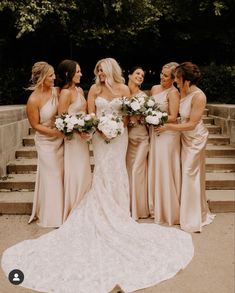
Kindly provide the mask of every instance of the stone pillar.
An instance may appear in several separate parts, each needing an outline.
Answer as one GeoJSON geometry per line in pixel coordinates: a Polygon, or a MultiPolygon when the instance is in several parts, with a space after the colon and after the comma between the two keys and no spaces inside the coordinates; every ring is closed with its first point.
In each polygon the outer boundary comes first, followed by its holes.
{"type": "Polygon", "coordinates": [[[0,106],[0,177],[5,176],[6,174],[6,167],[9,162],[15,159],[15,152],[22,144],[22,138],[28,135],[29,131],[29,123],[27,118],[25,109],[25,105],[9,105],[7,106],[0,106]]]}

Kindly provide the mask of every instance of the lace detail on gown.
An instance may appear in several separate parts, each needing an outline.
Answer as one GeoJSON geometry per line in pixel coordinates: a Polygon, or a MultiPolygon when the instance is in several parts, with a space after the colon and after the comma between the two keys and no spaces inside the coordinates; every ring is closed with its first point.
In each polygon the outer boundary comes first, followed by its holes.
{"type": "MultiPolygon", "coordinates": [[[[7,275],[12,269],[18,268],[23,271],[25,276],[22,286],[47,292],[68,293],[109,293],[117,284],[126,292],[131,292],[135,290],[151,286],[171,277],[190,262],[194,252],[191,235],[174,228],[168,228],[153,224],[138,224],[129,215],[129,200],[128,185],[125,162],[127,143],[127,131],[121,136],[112,140],[110,144],[106,144],[98,133],[94,136],[93,144],[95,163],[94,177],[90,191],[86,194],[78,207],[60,228],[33,240],[27,240],[7,249],[4,253],[2,259],[2,268],[7,275]]],[[[113,111],[113,107],[118,111],[117,99],[110,102],[99,96],[96,100],[97,113],[104,111],[113,111]]]]}

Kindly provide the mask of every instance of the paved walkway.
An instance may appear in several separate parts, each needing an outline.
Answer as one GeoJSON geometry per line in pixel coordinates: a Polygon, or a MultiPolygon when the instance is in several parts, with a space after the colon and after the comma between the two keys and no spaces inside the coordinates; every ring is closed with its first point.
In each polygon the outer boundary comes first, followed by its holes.
{"type": "MultiPolygon", "coordinates": [[[[137,291],[139,293],[235,293],[235,287],[234,280],[235,276],[234,263],[235,258],[234,243],[234,234],[235,214],[231,213],[225,214],[218,214],[212,224],[204,228],[202,233],[196,233],[192,234],[195,247],[195,255],[191,263],[187,266],[185,270],[179,272],[176,276],[153,287],[137,291]]],[[[28,216],[10,216],[4,215],[0,217],[0,254],[8,247],[23,240],[31,238],[35,238],[51,230],[38,227],[35,223],[27,225],[28,216]]],[[[0,268],[0,293],[32,293],[37,291],[30,290],[17,286],[11,285],[0,268]]],[[[112,293],[117,292],[119,289],[114,289],[112,293]]],[[[98,293],[96,292],[86,292],[89,293],[98,293]]],[[[75,291],[74,293],[79,293],[75,291]]]]}

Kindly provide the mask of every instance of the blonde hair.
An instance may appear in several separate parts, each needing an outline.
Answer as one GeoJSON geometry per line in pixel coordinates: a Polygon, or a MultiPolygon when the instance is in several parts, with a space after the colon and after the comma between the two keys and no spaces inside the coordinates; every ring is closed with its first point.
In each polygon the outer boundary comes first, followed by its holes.
{"type": "Polygon", "coordinates": [[[34,90],[42,85],[50,69],[53,69],[53,66],[49,64],[48,63],[43,61],[39,61],[34,64],[32,68],[31,81],[31,85],[26,89],[30,90],[34,90]]]}
{"type": "Polygon", "coordinates": [[[95,78],[95,82],[98,88],[100,88],[100,92],[101,90],[101,84],[100,80],[98,76],[98,67],[101,67],[103,71],[103,72],[106,76],[105,83],[106,87],[114,94],[115,94],[112,88],[114,83],[120,83],[124,84],[125,82],[125,80],[123,76],[122,75],[122,70],[121,68],[115,59],[111,58],[106,58],[98,61],[96,65],[94,70],[95,78]]]}
{"type": "Polygon", "coordinates": [[[179,64],[176,62],[170,62],[168,63],[162,66],[164,67],[161,68],[169,68],[171,71],[171,78],[174,79],[175,77],[175,70],[176,68],[179,64]]]}

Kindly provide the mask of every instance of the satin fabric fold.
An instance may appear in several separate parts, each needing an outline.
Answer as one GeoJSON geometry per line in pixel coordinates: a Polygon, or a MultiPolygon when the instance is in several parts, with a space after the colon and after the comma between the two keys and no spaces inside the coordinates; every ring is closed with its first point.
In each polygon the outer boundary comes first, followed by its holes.
{"type": "MultiPolygon", "coordinates": [[[[63,202],[64,198],[63,179],[64,164],[63,161],[64,150],[62,138],[51,137],[40,133],[36,131],[35,138],[35,144],[38,156],[37,171],[32,213],[29,222],[29,223],[38,218],[38,225],[45,227],[59,227],[63,221],[63,202]]],[[[40,123],[49,127],[53,127],[54,125],[55,117],[57,113],[58,102],[55,90],[53,90],[51,99],[40,109],[40,123]]]]}
{"type": "MultiPolygon", "coordinates": [[[[71,140],[65,139],[64,148],[64,193],[65,191],[64,200],[64,204],[63,221],[65,221],[72,212],[80,203],[85,193],[90,189],[91,183],[91,172],[90,161],[89,148],[87,142],[83,139],[75,132],[71,140]]],[[[86,102],[84,97],[79,93],[78,93],[74,102],[70,104],[68,110],[68,114],[73,115],[86,112],[86,102]]]]}
{"type": "MultiPolygon", "coordinates": [[[[150,145],[148,169],[148,188],[149,206],[151,215],[154,219],[155,222],[160,224],[166,223],[169,225],[179,224],[180,201],[181,181],[180,149],[180,133],[176,131],[166,131],[158,135],[154,132],[154,129],[151,125],[150,130],[150,145]]],[[[169,108],[167,94],[175,87],[171,87],[153,96],[155,102],[159,104],[161,110],[169,113],[169,108]]]]}
{"type": "MultiPolygon", "coordinates": [[[[182,174],[181,206],[180,211],[180,224],[182,229],[189,232],[200,232],[203,226],[212,222],[215,215],[211,214],[208,207],[205,190],[205,150],[208,137],[208,131],[203,123],[202,118],[198,123],[194,130],[190,131],[183,131],[181,135],[181,146],[182,144],[181,152],[182,174]]],[[[180,111],[181,121],[185,123],[190,116],[192,100],[196,92],[194,92],[181,99],[180,106],[180,111]]]]}

